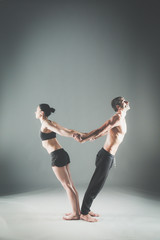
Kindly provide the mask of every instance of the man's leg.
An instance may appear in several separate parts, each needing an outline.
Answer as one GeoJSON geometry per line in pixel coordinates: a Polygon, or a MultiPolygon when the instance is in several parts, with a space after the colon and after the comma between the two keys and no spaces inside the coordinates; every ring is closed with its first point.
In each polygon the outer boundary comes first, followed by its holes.
{"type": "MultiPolygon", "coordinates": [[[[103,149],[101,149],[97,155],[96,162],[96,168],[90,182],[85,194],[84,197],[81,209],[81,218],[84,220],[82,216],[86,215],[90,212],[90,208],[92,204],[93,201],[102,188],[105,182],[109,172],[110,167],[111,168],[113,161],[113,156],[107,152],[103,149]]],[[[92,218],[88,218],[91,220],[92,220],[92,218]]]]}

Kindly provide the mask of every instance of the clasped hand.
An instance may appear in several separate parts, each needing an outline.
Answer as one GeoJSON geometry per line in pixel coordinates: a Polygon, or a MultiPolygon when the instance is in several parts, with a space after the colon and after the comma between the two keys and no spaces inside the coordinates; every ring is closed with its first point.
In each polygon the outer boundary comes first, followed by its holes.
{"type": "Polygon", "coordinates": [[[76,141],[81,143],[85,142],[89,140],[89,141],[93,141],[96,139],[94,137],[88,138],[87,139],[85,135],[87,134],[85,133],[75,133],[74,132],[73,137],[76,141]]]}

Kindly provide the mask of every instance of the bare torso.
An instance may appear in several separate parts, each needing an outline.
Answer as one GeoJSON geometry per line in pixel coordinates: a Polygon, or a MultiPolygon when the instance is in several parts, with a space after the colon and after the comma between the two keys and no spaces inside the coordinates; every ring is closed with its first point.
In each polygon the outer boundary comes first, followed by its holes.
{"type": "Polygon", "coordinates": [[[110,130],[109,131],[107,135],[106,140],[103,147],[104,147],[105,150],[109,152],[113,155],[115,155],[119,146],[123,140],[125,135],[127,131],[126,121],[125,118],[121,118],[120,121],[120,125],[115,127],[110,130]]]}
{"type": "MultiPolygon", "coordinates": [[[[49,154],[54,151],[58,149],[61,149],[62,147],[59,143],[57,139],[55,138],[51,139],[45,140],[42,141],[42,146],[46,149],[49,154]]],[[[51,131],[45,128],[41,128],[41,131],[45,133],[50,133],[51,131]]]]}

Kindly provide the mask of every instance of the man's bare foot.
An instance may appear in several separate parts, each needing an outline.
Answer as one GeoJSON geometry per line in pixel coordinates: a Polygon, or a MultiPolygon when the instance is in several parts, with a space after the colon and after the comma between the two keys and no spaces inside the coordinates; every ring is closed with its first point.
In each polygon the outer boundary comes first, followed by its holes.
{"type": "Polygon", "coordinates": [[[88,214],[93,217],[99,217],[100,215],[91,211],[88,213],[88,214]]]}
{"type": "Polygon", "coordinates": [[[72,214],[66,215],[62,218],[65,220],[79,220],[80,218],[80,216],[79,215],[75,215],[71,213],[72,214]]]}
{"type": "Polygon", "coordinates": [[[85,215],[81,214],[80,217],[80,219],[88,222],[96,222],[99,221],[95,218],[94,218],[89,214],[85,215]]]}

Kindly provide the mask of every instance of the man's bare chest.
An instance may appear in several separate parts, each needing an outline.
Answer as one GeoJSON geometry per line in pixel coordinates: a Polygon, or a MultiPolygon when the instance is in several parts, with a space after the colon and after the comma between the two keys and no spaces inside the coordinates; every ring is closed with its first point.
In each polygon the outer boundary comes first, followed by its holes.
{"type": "Polygon", "coordinates": [[[120,121],[119,130],[120,132],[125,135],[127,131],[127,128],[126,121],[127,120],[123,119],[120,121]]]}

